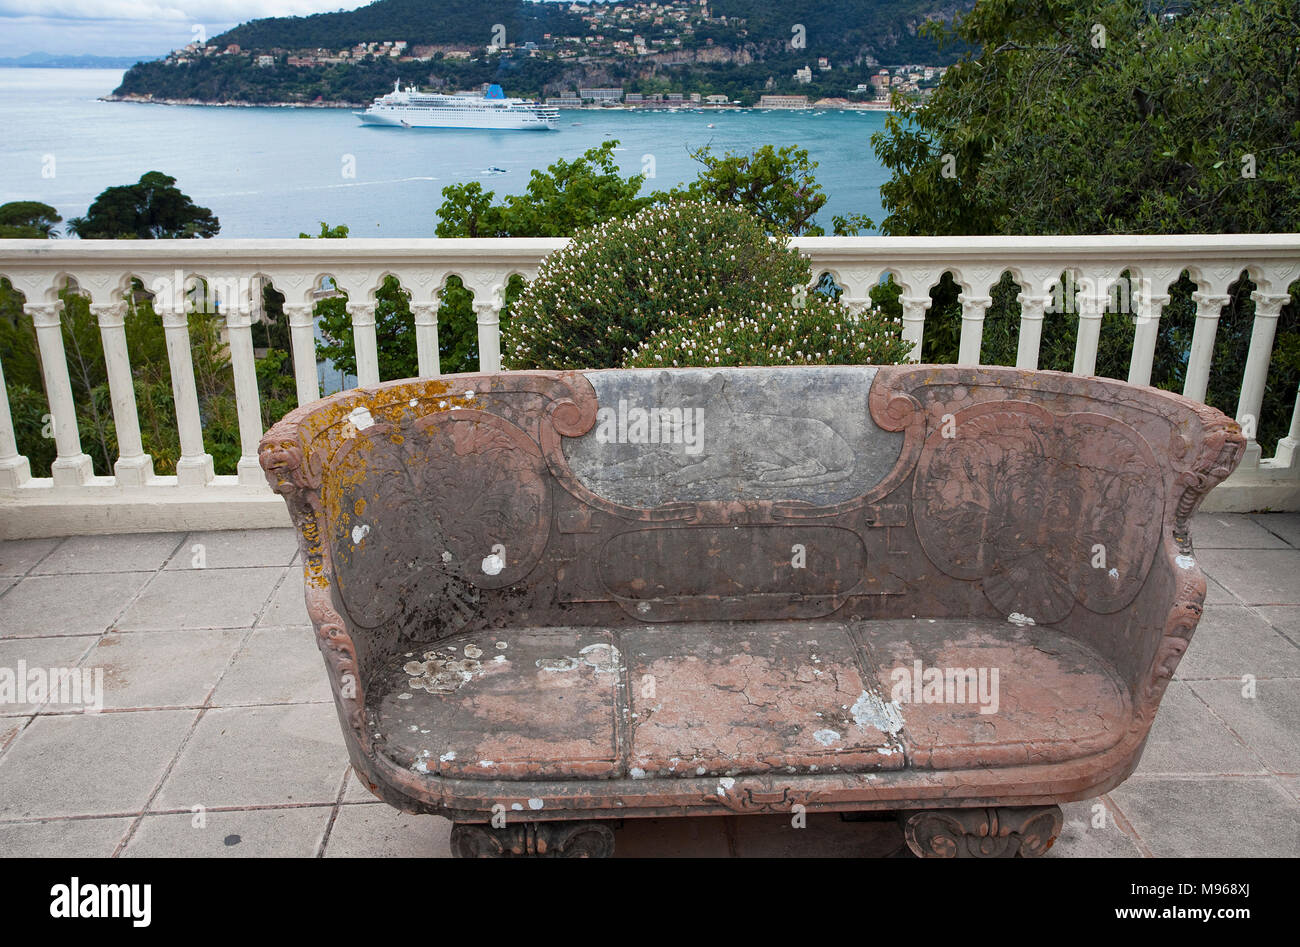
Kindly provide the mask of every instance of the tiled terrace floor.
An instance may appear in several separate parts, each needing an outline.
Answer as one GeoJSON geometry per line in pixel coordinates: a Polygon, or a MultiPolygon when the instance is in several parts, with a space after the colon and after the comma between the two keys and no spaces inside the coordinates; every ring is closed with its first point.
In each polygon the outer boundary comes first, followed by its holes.
{"type": "MultiPolygon", "coordinates": [[[[306,616],[292,530],[233,533],[158,534],[0,542],[0,667],[103,667],[106,713],[93,715],[47,706],[0,704],[0,855],[127,855],[447,856],[449,823],[437,817],[404,815],[375,800],[351,777],[323,667],[306,616]]],[[[1204,618],[1163,702],[1138,773],[1107,797],[1069,805],[1054,856],[1300,856],[1300,514],[1241,516],[1209,514],[1198,517],[1192,535],[1211,584],[1204,618]],[[1244,675],[1254,675],[1257,696],[1243,697],[1244,675]]],[[[629,821],[616,833],[620,855],[885,855],[898,850],[902,838],[894,822],[844,822],[834,815],[813,815],[806,830],[794,830],[785,816],[629,821]]]]}

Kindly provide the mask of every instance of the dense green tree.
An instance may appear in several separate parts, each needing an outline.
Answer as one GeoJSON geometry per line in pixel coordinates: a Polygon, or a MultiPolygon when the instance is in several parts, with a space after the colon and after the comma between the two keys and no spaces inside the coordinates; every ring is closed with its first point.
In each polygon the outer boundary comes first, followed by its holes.
{"type": "MultiPolygon", "coordinates": [[[[828,199],[812,174],[819,165],[810,159],[808,152],[795,146],[764,145],[750,154],[727,153],[719,157],[707,146],[693,151],[691,156],[705,166],[694,181],[660,198],[713,201],[743,206],[760,219],[772,234],[820,236],[826,232],[813,221],[828,199]]],[[[850,218],[835,216],[833,223],[836,234],[873,228],[871,219],[856,215],[850,218]]]]}
{"type": "Polygon", "coordinates": [[[440,237],[562,237],[612,218],[629,216],[652,203],[653,197],[639,197],[645,178],[640,174],[622,178],[613,152],[619,143],[613,139],[591,149],[572,161],[560,158],[545,170],[532,170],[524,194],[505,196],[500,204],[493,204],[494,192],[484,192],[479,181],[443,188],[444,203],[439,209],[435,234],[440,237]]]}
{"type": "Polygon", "coordinates": [[[34,201],[17,201],[0,205],[0,239],[48,239],[57,237],[55,229],[62,220],[55,208],[43,203],[34,201]]]}
{"type": "Polygon", "coordinates": [[[219,221],[208,208],[198,206],[175,186],[176,178],[157,171],[144,173],[137,184],[110,187],[101,193],[90,206],[85,216],[72,218],[68,222],[69,230],[84,239],[151,239],[213,237],[220,231],[219,221]]]}
{"type": "MultiPolygon", "coordinates": [[[[880,189],[887,215],[880,229],[890,235],[1205,233],[1291,232],[1300,229],[1300,10],[1300,0],[1188,0],[1172,15],[1140,0],[983,0],[948,33],[977,51],[952,68],[928,102],[902,104],[872,144],[893,177],[880,189]]],[[[1294,293],[1279,322],[1259,435],[1266,452],[1285,431],[1300,376],[1300,293],[1294,293]]],[[[1253,321],[1248,281],[1235,283],[1218,328],[1208,404],[1234,414],[1253,321]]],[[[1191,283],[1184,277],[1173,288],[1162,316],[1152,383],[1173,391],[1182,388],[1195,318],[1191,283]]],[[[928,361],[953,361],[958,353],[960,315],[957,288],[948,278],[933,290],[921,357],[928,361]]],[[[982,361],[1014,364],[1019,311],[1010,277],[1002,277],[987,315],[982,361]]],[[[1103,320],[1096,372],[1110,377],[1127,378],[1135,323],[1121,296],[1103,320]]],[[[1078,318],[1071,313],[1049,313],[1039,365],[1070,369],[1078,318]]]]}

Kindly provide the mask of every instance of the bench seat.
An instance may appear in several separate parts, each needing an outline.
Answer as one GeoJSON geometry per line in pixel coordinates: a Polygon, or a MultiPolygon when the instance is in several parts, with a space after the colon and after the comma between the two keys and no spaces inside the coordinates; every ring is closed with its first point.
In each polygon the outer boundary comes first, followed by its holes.
{"type": "Polygon", "coordinates": [[[727,622],[662,624],[641,629],[547,628],[453,636],[416,647],[393,660],[371,692],[368,720],[386,759],[415,773],[470,780],[721,776],[872,772],[910,768],[989,767],[1069,760],[1105,750],[1119,741],[1132,721],[1126,687],[1103,657],[1051,628],[1011,626],[1003,620],[913,620],[854,623],[727,622]],[[993,668],[999,676],[980,682],[978,669],[993,668]],[[890,669],[914,671],[906,681],[890,669]],[[963,699],[935,703],[935,695],[963,699]]]}

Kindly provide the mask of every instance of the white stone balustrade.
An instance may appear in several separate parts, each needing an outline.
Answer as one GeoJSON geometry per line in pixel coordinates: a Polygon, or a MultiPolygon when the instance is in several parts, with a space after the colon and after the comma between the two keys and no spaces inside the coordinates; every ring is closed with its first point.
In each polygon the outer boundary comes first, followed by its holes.
{"type": "MultiPolygon", "coordinates": [[[[0,274],[22,293],[36,329],[56,458],[51,470],[34,470],[18,449],[4,373],[0,364],[0,537],[163,529],[225,528],[286,523],[284,504],[266,488],[256,457],[263,422],[250,330],[264,280],[284,294],[299,404],[314,400],[320,391],[312,311],[325,285],[347,294],[360,385],[381,381],[374,295],[390,275],[409,293],[420,376],[438,376],[438,294],[453,275],[472,293],[481,367],[492,372],[501,366],[500,318],[510,278],[532,279],[545,256],[565,244],[559,239],[323,240],[52,241],[0,240],[0,274]],[[157,476],[141,437],[123,318],[133,276],[151,292],[164,327],[180,446],[176,476],[157,476]],[[60,291],[69,285],[89,299],[103,344],[119,456],[110,476],[96,476],[81,443],[61,327],[60,291]],[[241,456],[234,475],[217,475],[204,443],[186,310],[196,299],[216,302],[224,317],[236,398],[241,456]]],[[[1077,323],[1074,372],[1095,372],[1102,317],[1116,288],[1130,295],[1136,328],[1127,378],[1135,384],[1149,383],[1169,288],[1185,270],[1195,286],[1196,317],[1183,394],[1200,401],[1208,389],[1219,316],[1231,286],[1245,271],[1254,284],[1255,321],[1235,414],[1252,440],[1242,468],[1210,496],[1207,509],[1300,509],[1300,404],[1274,458],[1264,458],[1255,440],[1279,315],[1300,272],[1300,234],[1137,237],[800,238],[794,242],[812,263],[814,277],[829,272],[855,310],[869,305],[871,289],[888,275],[900,286],[904,336],[919,358],[935,289],[946,272],[961,290],[959,364],[981,364],[986,313],[1003,272],[1018,284],[1021,311],[1016,368],[1037,368],[1042,340],[1077,323]]]]}

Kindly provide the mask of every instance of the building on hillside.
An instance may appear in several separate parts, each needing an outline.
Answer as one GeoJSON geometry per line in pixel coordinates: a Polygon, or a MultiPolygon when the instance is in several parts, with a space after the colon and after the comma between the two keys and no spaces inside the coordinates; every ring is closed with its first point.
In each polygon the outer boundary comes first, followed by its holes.
{"type": "Polygon", "coordinates": [[[620,88],[580,88],[579,97],[584,100],[592,100],[599,104],[617,104],[622,101],[624,91],[620,88]]]}
{"type": "Polygon", "coordinates": [[[261,67],[269,67],[275,65],[275,60],[274,56],[266,54],[263,54],[256,56],[255,61],[256,66],[261,67]]]}
{"type": "Polygon", "coordinates": [[[806,109],[810,107],[808,97],[804,95],[772,95],[768,94],[760,97],[758,107],[769,109],[806,109]]]}
{"type": "Polygon", "coordinates": [[[794,79],[801,84],[809,84],[812,82],[813,74],[810,67],[804,66],[795,72],[794,79]]]}

